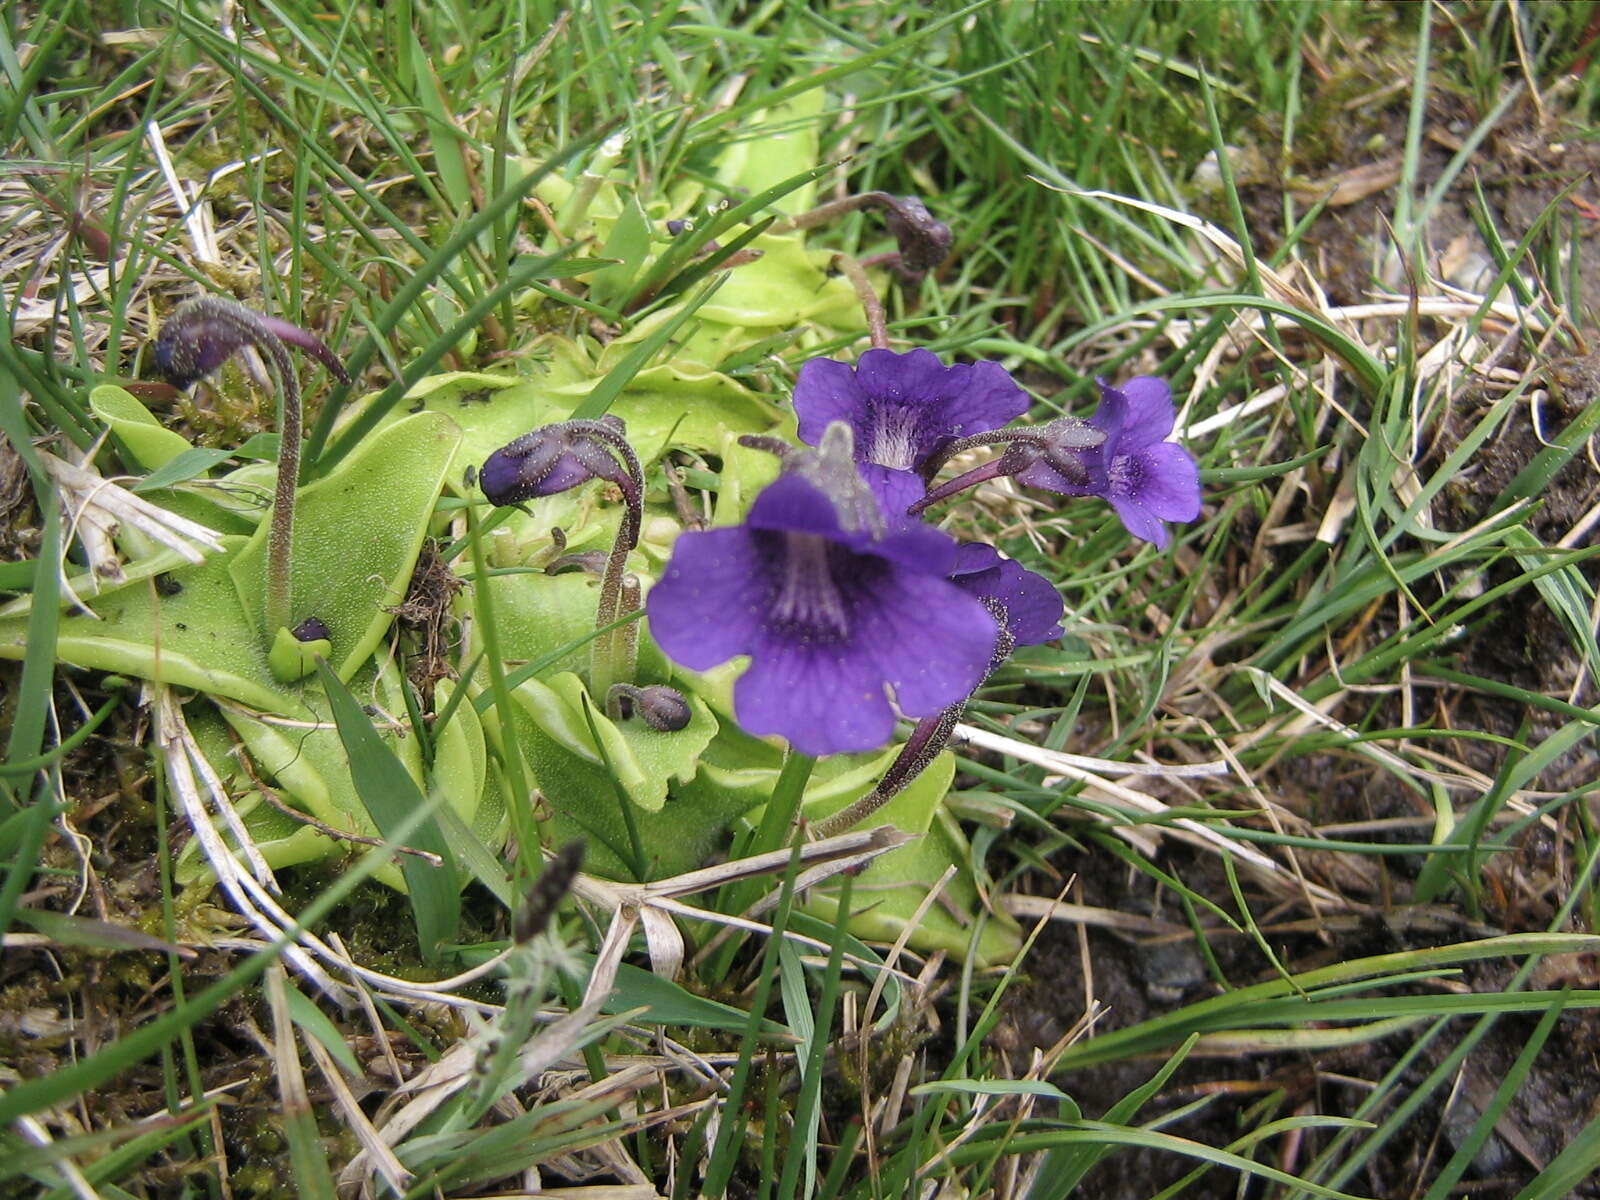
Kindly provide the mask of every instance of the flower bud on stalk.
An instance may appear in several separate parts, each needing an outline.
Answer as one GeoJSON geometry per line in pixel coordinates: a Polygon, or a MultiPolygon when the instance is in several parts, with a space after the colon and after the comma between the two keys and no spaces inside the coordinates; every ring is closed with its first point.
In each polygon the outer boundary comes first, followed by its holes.
{"type": "Polygon", "coordinates": [[[172,386],[185,389],[221,366],[230,356],[251,345],[270,359],[282,395],[281,442],[268,543],[264,607],[267,645],[277,645],[280,630],[288,630],[292,615],[291,577],[295,497],[299,474],[302,421],[300,388],[284,343],[297,345],[319,360],[344,384],[352,380],[337,356],[315,336],[289,322],[259,314],[232,301],[208,296],[186,301],[165,321],[152,352],[157,366],[172,386]]]}
{"type": "MultiPolygon", "coordinates": [[[[617,485],[627,506],[604,570],[596,617],[596,628],[601,630],[638,610],[637,587],[628,598],[624,578],[627,557],[637,544],[642,523],[643,474],[637,456],[626,439],[622,420],[608,415],[597,420],[572,420],[538,428],[494,452],[479,471],[478,481],[487,499],[499,506],[560,493],[597,477],[617,485]]],[[[639,634],[635,624],[598,634],[592,651],[590,684],[593,695],[605,697],[618,674],[631,674],[631,662],[639,634]]]]}

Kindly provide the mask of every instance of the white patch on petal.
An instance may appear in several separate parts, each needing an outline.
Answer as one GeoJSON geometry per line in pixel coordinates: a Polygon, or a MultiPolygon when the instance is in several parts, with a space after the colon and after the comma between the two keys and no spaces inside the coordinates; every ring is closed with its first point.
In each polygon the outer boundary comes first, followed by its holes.
{"type": "Polygon", "coordinates": [[[919,413],[902,406],[894,405],[880,408],[874,415],[869,461],[882,466],[904,470],[914,467],[917,451],[916,436],[919,426],[919,413]]]}

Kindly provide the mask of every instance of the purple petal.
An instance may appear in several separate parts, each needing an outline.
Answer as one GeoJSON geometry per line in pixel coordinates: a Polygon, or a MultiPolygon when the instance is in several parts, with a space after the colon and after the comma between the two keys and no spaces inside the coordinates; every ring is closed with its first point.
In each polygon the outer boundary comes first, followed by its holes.
{"type": "Polygon", "coordinates": [[[872,553],[910,571],[943,579],[952,573],[958,546],[954,538],[940,530],[921,522],[910,522],[897,529],[893,529],[880,541],[871,545],[872,553]]]}
{"type": "Polygon", "coordinates": [[[674,544],[670,560],[658,583],[650,590],[645,604],[652,636],[670,658],[694,670],[706,670],[734,656],[749,652],[760,641],[769,606],[769,575],[766,559],[746,527],[682,533],[674,544]]]}
{"type": "Polygon", "coordinates": [[[885,349],[869,349],[862,354],[856,366],[856,381],[863,394],[879,401],[920,404],[928,397],[939,393],[947,369],[936,354],[918,347],[904,354],[885,349]]]}
{"type": "Polygon", "coordinates": [[[928,350],[915,350],[900,356],[881,349],[863,353],[857,379],[869,403],[869,418],[859,430],[858,455],[865,460],[900,469],[917,469],[949,440],[999,428],[1027,410],[1028,399],[1003,368],[994,363],[962,364],[946,367],[928,350]]]}
{"type": "MultiPolygon", "coordinates": [[[[1087,482],[1075,482],[1041,459],[1018,472],[1013,477],[1020,484],[1069,496],[1099,495],[1103,493],[1103,471],[1092,469],[1087,482]]],[[[1098,457],[1096,453],[1094,466],[1098,469],[1098,457]]]]}
{"type": "Polygon", "coordinates": [[[735,710],[741,725],[754,734],[779,734],[809,754],[867,750],[891,738],[894,719],[888,688],[909,717],[932,715],[965,698],[985,676],[998,637],[995,620],[983,605],[944,578],[955,567],[956,545],[951,537],[919,522],[907,523],[875,542],[867,532],[842,531],[833,502],[815,484],[797,475],[785,475],[758,496],[746,527],[682,534],[646,605],[654,637],[670,658],[700,671],[742,653],[752,662],[735,689],[735,710]]]}
{"type": "Polygon", "coordinates": [[[1018,645],[1040,644],[1060,636],[1064,632],[1059,622],[1064,610],[1062,598],[1051,583],[1042,576],[1001,555],[991,546],[981,543],[963,544],[958,551],[957,566],[951,577],[952,584],[974,597],[998,601],[1005,610],[1007,628],[1018,645]]]}
{"type": "Polygon", "coordinates": [[[1028,398],[999,364],[987,362],[946,367],[932,351],[917,349],[901,354],[881,348],[865,351],[853,371],[843,363],[815,359],[802,366],[794,396],[801,440],[816,445],[830,420],[844,420],[853,428],[857,460],[900,470],[916,469],[950,439],[999,428],[1027,410],[1028,398]]]}
{"type": "Polygon", "coordinates": [[[757,736],[777,735],[786,738],[798,751],[815,756],[870,750],[887,743],[894,733],[894,715],[885,692],[883,676],[871,661],[838,647],[815,647],[773,636],[756,648],[750,666],[734,686],[734,708],[740,727],[757,736]]]}
{"type": "Polygon", "coordinates": [[[911,505],[923,497],[927,489],[920,476],[911,471],[891,468],[872,463],[859,463],[858,469],[878,500],[886,521],[891,527],[907,520],[906,511],[911,505]]]}
{"type": "Polygon", "coordinates": [[[1161,442],[1171,434],[1175,418],[1170,386],[1161,378],[1154,376],[1139,376],[1126,381],[1120,389],[1126,398],[1126,408],[1121,431],[1122,447],[1124,451],[1161,442]]]}
{"type": "Polygon", "coordinates": [[[1101,380],[1097,380],[1100,391],[1100,401],[1095,411],[1088,419],[1089,424],[1107,434],[1107,447],[1113,445],[1120,437],[1128,418],[1129,400],[1125,393],[1101,380]]]}
{"type": "Polygon", "coordinates": [[[967,698],[982,681],[989,668],[997,637],[996,623],[983,605],[946,581],[898,569],[874,588],[875,606],[856,611],[860,647],[893,686],[900,710],[912,718],[932,715],[967,698]]]}
{"type": "Polygon", "coordinates": [[[898,527],[887,520],[888,530],[882,540],[874,541],[869,531],[846,531],[841,528],[836,507],[818,487],[798,475],[783,475],[756,497],[746,522],[750,528],[781,533],[814,533],[857,552],[868,553],[938,577],[946,576],[957,545],[951,536],[921,522],[908,520],[898,527]]]}
{"type": "Polygon", "coordinates": [[[951,574],[953,579],[965,576],[972,576],[992,569],[1007,561],[994,546],[985,543],[977,542],[961,543],[957,551],[955,564],[951,574]]]}
{"type": "Polygon", "coordinates": [[[742,727],[757,735],[778,734],[809,755],[851,752],[882,746],[892,736],[894,719],[884,685],[893,685],[900,708],[909,716],[931,715],[965,698],[980,683],[988,667],[997,635],[993,618],[979,604],[943,580],[890,566],[864,554],[858,571],[846,563],[839,579],[847,613],[848,635],[834,640],[802,634],[775,621],[767,623],[750,651],[752,664],[735,687],[735,713],[742,727]]]}
{"type": "Polygon", "coordinates": [[[511,498],[520,494],[522,460],[506,454],[502,451],[495,451],[484,463],[478,477],[479,485],[492,504],[512,503],[511,498]]]}
{"type": "Polygon", "coordinates": [[[1189,522],[1199,516],[1201,509],[1201,492],[1197,462],[1184,447],[1172,442],[1158,442],[1135,456],[1139,463],[1141,480],[1137,493],[1137,500],[1161,520],[1189,522]]]}
{"type": "Polygon", "coordinates": [[[554,495],[570,489],[596,477],[596,472],[570,451],[556,453],[552,462],[548,447],[529,455],[518,455],[503,448],[490,456],[485,462],[479,476],[479,484],[486,497],[496,505],[517,503],[537,497],[554,495]]]}
{"type": "Polygon", "coordinates": [[[838,540],[842,535],[838,512],[832,501],[815,485],[798,475],[784,474],[762,491],[752,505],[746,522],[751,528],[782,532],[811,533],[838,540]]]}
{"type": "Polygon", "coordinates": [[[829,359],[820,358],[807,361],[799,370],[793,397],[794,408],[798,419],[798,433],[801,440],[810,445],[818,445],[828,424],[837,420],[845,421],[859,434],[858,421],[864,416],[865,400],[858,385],[855,371],[849,364],[829,359]]]}
{"type": "Polygon", "coordinates": [[[1169,541],[1166,526],[1136,500],[1114,496],[1109,499],[1128,532],[1138,538],[1152,543],[1159,549],[1164,549],[1169,541]]]}
{"type": "Polygon", "coordinates": [[[985,361],[972,364],[958,364],[948,368],[947,393],[953,393],[942,407],[943,421],[954,438],[998,429],[1027,412],[1030,405],[1027,394],[1015,383],[1008,372],[998,363],[985,361]]]}

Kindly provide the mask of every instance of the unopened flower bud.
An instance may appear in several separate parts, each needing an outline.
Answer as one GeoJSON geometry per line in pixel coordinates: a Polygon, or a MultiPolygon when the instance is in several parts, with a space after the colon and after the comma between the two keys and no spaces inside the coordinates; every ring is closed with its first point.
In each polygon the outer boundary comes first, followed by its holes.
{"type": "Polygon", "coordinates": [[[1001,459],[1006,474],[1016,475],[1038,462],[1043,462],[1067,479],[1080,486],[1087,486],[1099,465],[1097,452],[1106,441],[1106,433],[1077,418],[1063,417],[1039,428],[1033,436],[1011,443],[1001,459]]]}
{"type": "Polygon", "coordinates": [[[650,685],[642,688],[620,682],[611,688],[610,695],[624,718],[636,715],[657,732],[677,732],[687,727],[692,719],[693,713],[687,701],[679,691],[664,685],[650,685]]]}
{"type": "Polygon", "coordinates": [[[628,476],[614,454],[611,446],[622,438],[623,422],[609,415],[597,421],[568,421],[542,427],[518,438],[490,455],[479,472],[478,481],[485,496],[495,505],[506,505],[562,492],[594,478],[602,478],[626,487],[628,476]]]}
{"type": "Polygon", "coordinates": [[[898,197],[886,203],[886,224],[898,243],[902,266],[911,271],[922,272],[938,266],[948,257],[954,240],[951,227],[933,217],[921,200],[914,197],[898,197]]]}
{"type": "Polygon", "coordinates": [[[327,625],[319,618],[313,616],[307,618],[301,622],[291,631],[294,638],[301,643],[307,643],[323,640],[331,640],[332,635],[327,625]]]}
{"type": "Polygon", "coordinates": [[[152,350],[157,368],[173,387],[186,388],[218,369],[227,359],[248,345],[260,346],[267,337],[304,349],[330,370],[341,382],[350,383],[350,376],[337,356],[318,337],[287,321],[257,313],[230,300],[207,296],[185,302],[165,321],[152,350]]]}

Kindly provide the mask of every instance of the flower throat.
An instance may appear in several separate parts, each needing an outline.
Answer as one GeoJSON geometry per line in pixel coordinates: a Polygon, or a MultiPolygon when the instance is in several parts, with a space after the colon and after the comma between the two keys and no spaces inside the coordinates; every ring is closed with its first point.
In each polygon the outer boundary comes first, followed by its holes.
{"type": "Polygon", "coordinates": [[[841,637],[848,635],[849,624],[845,606],[829,567],[829,541],[816,533],[787,533],[783,535],[783,566],[782,581],[774,603],[774,615],[785,624],[817,634],[841,637]]]}

